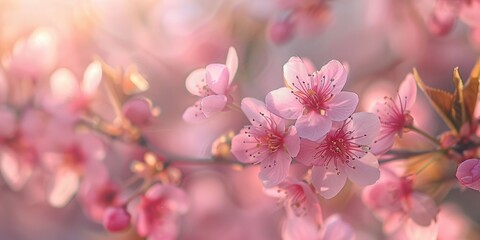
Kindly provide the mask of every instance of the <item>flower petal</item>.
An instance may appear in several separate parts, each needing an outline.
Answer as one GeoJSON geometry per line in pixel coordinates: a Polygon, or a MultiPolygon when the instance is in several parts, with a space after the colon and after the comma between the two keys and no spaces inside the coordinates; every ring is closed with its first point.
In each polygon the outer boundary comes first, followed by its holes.
{"type": "Polygon", "coordinates": [[[30,177],[33,171],[32,165],[23,159],[21,155],[16,153],[8,148],[2,148],[0,155],[0,170],[3,177],[8,186],[14,190],[20,190],[24,185],[30,177]]]}
{"type": "Polygon", "coordinates": [[[287,87],[294,88],[294,86],[298,86],[302,85],[302,81],[311,82],[310,77],[302,60],[298,57],[291,57],[287,63],[283,66],[284,76],[286,83],[287,87]]]}
{"type": "Polygon", "coordinates": [[[320,144],[318,142],[312,141],[305,139],[301,139],[300,142],[300,150],[298,154],[295,158],[295,160],[307,166],[312,166],[313,164],[314,166],[317,161],[315,157],[318,151],[317,148],[320,144]]]}
{"type": "Polygon", "coordinates": [[[407,208],[409,215],[413,221],[419,225],[423,226],[427,226],[431,224],[431,222],[435,220],[438,210],[436,205],[432,198],[422,193],[414,192],[409,199],[408,203],[404,204],[408,204],[407,208]]]}
{"type": "Polygon", "coordinates": [[[398,109],[403,109],[403,112],[412,108],[416,100],[417,91],[417,87],[416,82],[413,76],[413,74],[408,74],[403,81],[400,86],[397,98],[395,100],[396,105],[401,107],[398,109]]]}
{"type": "Polygon", "coordinates": [[[347,126],[347,130],[352,131],[355,138],[355,143],[362,145],[371,145],[371,144],[377,136],[379,132],[380,128],[380,123],[379,119],[376,115],[372,113],[363,112],[354,113],[351,117],[351,123],[347,126]]]}
{"type": "Polygon", "coordinates": [[[296,240],[300,239],[305,240],[315,240],[319,239],[318,226],[307,218],[293,216],[291,217],[287,217],[282,227],[282,239],[287,240],[296,240]]]}
{"type": "Polygon", "coordinates": [[[249,131],[248,127],[241,129],[240,133],[233,137],[232,142],[231,152],[237,159],[239,161],[243,163],[256,163],[264,160],[268,156],[270,152],[266,148],[257,146],[257,141],[254,140],[253,137],[248,135],[247,132],[249,131]]]}
{"type": "Polygon", "coordinates": [[[90,97],[95,94],[101,82],[103,72],[101,62],[100,64],[98,61],[94,61],[88,65],[84,72],[82,84],[82,90],[86,95],[90,97]]]}
{"type": "Polygon", "coordinates": [[[241,103],[241,108],[251,123],[256,126],[260,126],[260,125],[265,127],[269,126],[269,122],[274,121],[277,125],[277,129],[281,132],[283,132],[285,123],[284,120],[273,114],[268,110],[263,102],[254,98],[244,98],[241,103]],[[270,119],[272,121],[267,121],[266,117],[270,119]]]}
{"type": "Polygon", "coordinates": [[[292,159],[285,151],[281,151],[279,150],[273,154],[268,158],[262,161],[260,165],[261,169],[260,170],[259,177],[262,181],[265,188],[273,187],[282,182],[286,178],[292,159]]]}
{"type": "Polygon", "coordinates": [[[192,106],[187,108],[182,117],[185,122],[194,123],[199,122],[207,118],[201,109],[201,100],[199,100],[192,106]]]}
{"type": "Polygon", "coordinates": [[[265,99],[266,105],[269,110],[278,115],[284,118],[289,119],[296,119],[302,114],[304,110],[304,106],[299,102],[297,98],[292,92],[292,90],[286,87],[283,87],[272,91],[268,93],[265,99]]]}
{"type": "Polygon", "coordinates": [[[337,121],[342,121],[349,117],[355,110],[357,106],[358,102],[358,95],[354,93],[350,92],[341,92],[334,96],[334,98],[327,104],[329,105],[329,109],[327,111],[327,116],[329,116],[332,120],[337,121]]]}
{"type": "Polygon", "coordinates": [[[351,226],[346,222],[342,220],[342,219],[339,214],[335,214],[331,216],[325,221],[325,225],[322,231],[322,238],[320,239],[329,240],[334,240],[338,239],[345,240],[351,240],[355,239],[354,231],[353,230],[351,226]]]}
{"type": "Polygon", "coordinates": [[[297,129],[299,136],[314,141],[318,140],[324,137],[326,133],[330,130],[332,126],[332,122],[330,117],[320,115],[315,112],[311,111],[310,113],[302,115],[296,122],[295,125],[297,129]]]}
{"type": "Polygon", "coordinates": [[[319,85],[319,90],[323,90],[330,93],[335,95],[341,92],[346,82],[348,73],[343,65],[338,60],[332,60],[322,67],[316,75],[319,85]]]}
{"type": "MultiPolygon", "coordinates": [[[[312,168],[312,183],[321,196],[327,199],[330,199],[334,197],[338,194],[345,184],[347,176],[342,170],[337,176],[337,172],[334,167],[327,168],[323,166],[316,166],[312,168]]],[[[338,167],[341,168],[341,166],[338,167]]]]}
{"type": "Polygon", "coordinates": [[[50,86],[52,94],[55,99],[61,103],[64,103],[72,99],[78,93],[80,88],[76,78],[70,70],[65,68],[62,68],[57,70],[51,75],[50,80],[50,86]]]}
{"type": "Polygon", "coordinates": [[[378,180],[380,176],[379,165],[377,158],[371,153],[367,153],[367,154],[360,158],[354,161],[350,161],[350,164],[352,167],[345,166],[344,169],[350,180],[355,183],[362,186],[374,184],[378,180]]]}
{"type": "Polygon", "coordinates": [[[76,172],[68,168],[61,168],[56,171],[55,175],[54,184],[49,196],[48,202],[54,207],[60,208],[66,205],[73,197],[77,191],[79,186],[79,178],[76,172]]]}
{"type": "Polygon", "coordinates": [[[207,87],[207,84],[205,80],[205,72],[206,72],[205,68],[200,68],[191,72],[188,76],[185,83],[186,83],[186,87],[189,92],[194,95],[199,96],[201,97],[206,96],[205,88],[207,87]]]}
{"type": "Polygon", "coordinates": [[[204,114],[207,118],[210,117],[215,114],[224,110],[227,103],[227,97],[224,95],[212,95],[202,98],[201,100],[201,107],[204,114]]]}
{"type": "Polygon", "coordinates": [[[284,145],[287,151],[291,157],[295,157],[299,153],[300,147],[300,139],[297,133],[296,127],[292,126],[288,129],[287,135],[285,135],[284,140],[284,145]]]}
{"type": "Polygon", "coordinates": [[[234,47],[230,47],[228,51],[226,62],[225,66],[226,65],[229,71],[229,84],[231,84],[236,73],[238,68],[238,56],[236,51],[234,47]]]}
{"type": "Polygon", "coordinates": [[[385,153],[391,149],[394,143],[395,139],[395,133],[393,133],[386,131],[381,131],[376,140],[374,140],[372,144],[370,146],[370,152],[376,155],[380,155],[385,153]]]}
{"type": "Polygon", "coordinates": [[[228,69],[225,65],[221,64],[209,64],[206,68],[205,78],[208,86],[214,93],[219,94],[226,94],[227,89],[229,85],[229,78],[230,78],[228,69]]]}

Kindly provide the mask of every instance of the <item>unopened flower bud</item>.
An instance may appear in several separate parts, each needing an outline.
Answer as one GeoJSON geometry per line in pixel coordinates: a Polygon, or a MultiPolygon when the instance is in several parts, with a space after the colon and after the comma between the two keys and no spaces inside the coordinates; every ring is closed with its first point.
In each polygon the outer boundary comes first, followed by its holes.
{"type": "Polygon", "coordinates": [[[130,225],[130,221],[131,217],[130,215],[125,208],[121,207],[109,207],[111,208],[107,208],[104,214],[103,221],[103,226],[110,232],[116,232],[121,231],[127,229],[130,225]]]}
{"type": "Polygon", "coordinates": [[[469,188],[476,189],[474,190],[480,191],[480,159],[468,159],[460,164],[457,169],[456,176],[458,180],[459,180],[461,184],[469,188]]]}

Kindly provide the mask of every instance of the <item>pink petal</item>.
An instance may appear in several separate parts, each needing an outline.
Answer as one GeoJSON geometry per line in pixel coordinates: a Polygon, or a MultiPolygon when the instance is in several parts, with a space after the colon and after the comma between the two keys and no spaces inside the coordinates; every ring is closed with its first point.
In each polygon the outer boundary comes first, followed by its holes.
{"type": "Polygon", "coordinates": [[[211,117],[211,116],[224,110],[227,103],[227,97],[224,95],[212,95],[202,98],[201,100],[201,104],[202,110],[206,117],[211,117]]]}
{"type": "Polygon", "coordinates": [[[416,100],[417,91],[417,87],[416,82],[413,76],[413,74],[408,74],[405,78],[403,82],[401,84],[399,89],[398,96],[395,100],[397,106],[401,106],[402,107],[398,109],[403,109],[404,111],[408,110],[412,108],[416,100]]]}
{"type": "Polygon", "coordinates": [[[297,133],[296,127],[292,126],[288,129],[287,135],[285,135],[284,140],[284,145],[288,153],[291,157],[295,157],[299,153],[300,147],[300,139],[297,133]]]}
{"type": "Polygon", "coordinates": [[[237,70],[238,66],[238,56],[236,51],[234,47],[230,47],[228,51],[226,62],[225,66],[226,65],[229,71],[229,84],[231,84],[235,75],[236,75],[237,70]]]}
{"type": "Polygon", "coordinates": [[[314,141],[318,140],[324,137],[327,132],[331,130],[332,124],[330,117],[321,115],[313,111],[310,112],[310,113],[300,116],[296,122],[295,125],[297,129],[299,136],[314,141]]]}
{"type": "Polygon", "coordinates": [[[358,95],[354,93],[350,92],[339,92],[328,104],[329,108],[327,111],[327,116],[329,116],[332,120],[337,121],[342,121],[349,117],[355,110],[357,106],[358,102],[358,95]]]}
{"type": "Polygon", "coordinates": [[[5,181],[8,185],[10,187],[14,190],[20,190],[24,185],[30,177],[33,171],[31,164],[26,162],[17,154],[13,151],[7,148],[1,148],[0,159],[0,170],[5,181]]]}
{"type": "Polygon", "coordinates": [[[304,106],[299,102],[296,96],[292,93],[290,88],[283,87],[276,90],[274,90],[268,93],[265,99],[266,105],[269,110],[281,117],[288,119],[296,119],[302,114],[304,110],[304,106]]]}
{"type": "Polygon", "coordinates": [[[226,94],[227,89],[229,85],[229,78],[230,78],[228,69],[225,65],[221,64],[209,64],[206,68],[205,78],[208,86],[214,93],[219,94],[226,94]]]}
{"type": "Polygon", "coordinates": [[[88,65],[84,73],[82,84],[82,90],[86,95],[91,97],[91,96],[95,94],[101,82],[103,73],[102,66],[98,61],[94,61],[88,65]]]}
{"type": "Polygon", "coordinates": [[[370,152],[376,155],[380,155],[385,153],[391,149],[394,143],[395,139],[395,133],[385,132],[380,132],[376,140],[374,140],[372,144],[370,146],[370,152]]]}
{"type": "Polygon", "coordinates": [[[353,113],[351,120],[352,119],[351,123],[347,126],[347,130],[353,131],[353,136],[356,137],[355,142],[360,145],[370,145],[378,135],[380,128],[380,122],[378,116],[372,113],[363,112],[353,113]]]}
{"type": "Polygon", "coordinates": [[[265,127],[269,125],[265,117],[267,117],[274,121],[277,125],[277,129],[281,132],[283,132],[285,123],[284,120],[275,115],[268,111],[264,103],[259,100],[252,98],[243,98],[241,104],[241,108],[249,120],[253,124],[251,125],[259,126],[260,124],[265,127]]]}
{"type": "Polygon", "coordinates": [[[79,178],[76,172],[68,168],[61,168],[56,171],[54,178],[54,183],[53,188],[50,192],[48,202],[54,207],[60,208],[65,206],[73,197],[77,191],[79,186],[79,178]]]}
{"type": "Polygon", "coordinates": [[[431,222],[435,220],[438,210],[436,205],[432,198],[422,193],[414,192],[405,204],[409,206],[404,206],[408,211],[409,215],[413,221],[419,225],[423,226],[427,226],[431,224],[431,222]]]}
{"type": "Polygon", "coordinates": [[[50,80],[50,84],[51,92],[54,98],[59,102],[64,103],[70,100],[74,97],[79,93],[80,87],[75,76],[70,70],[65,68],[62,68],[57,70],[51,75],[50,80]]]}
{"type": "Polygon", "coordinates": [[[360,158],[354,161],[350,161],[350,165],[356,168],[354,169],[351,167],[345,166],[344,168],[346,173],[351,181],[361,186],[370,185],[374,183],[378,180],[380,176],[379,165],[377,158],[372,153],[368,153],[360,158]]]}
{"type": "Polygon", "coordinates": [[[422,226],[415,223],[412,219],[408,219],[405,223],[404,228],[406,236],[409,239],[433,240],[441,239],[442,238],[437,238],[438,234],[438,230],[439,224],[438,226],[437,222],[433,221],[427,226],[422,226]]]}
{"type": "Polygon", "coordinates": [[[201,100],[199,100],[192,106],[187,108],[182,117],[185,122],[194,123],[199,122],[207,118],[201,109],[201,100]]]}
{"type": "Polygon", "coordinates": [[[138,212],[138,214],[136,220],[136,229],[139,235],[143,237],[147,236],[152,230],[152,224],[154,224],[150,222],[148,217],[148,213],[144,212],[147,210],[141,209],[138,212]]]}
{"type": "Polygon", "coordinates": [[[269,150],[262,147],[261,148],[257,147],[257,142],[255,141],[245,133],[249,129],[243,128],[238,135],[234,136],[232,140],[232,145],[231,150],[232,154],[236,157],[237,160],[243,163],[256,163],[264,160],[269,154],[269,150]],[[261,151],[261,154],[255,154],[255,157],[253,157],[252,153],[256,153],[261,151]]]}
{"type": "Polygon", "coordinates": [[[457,169],[456,176],[460,183],[465,186],[474,189],[478,191],[480,191],[480,160],[478,159],[468,159],[461,163],[460,164],[457,169]]]}
{"type": "Polygon", "coordinates": [[[207,85],[205,78],[206,71],[205,68],[201,68],[193,71],[189,74],[186,80],[186,87],[189,92],[194,95],[202,97],[206,95],[205,89],[207,85]]]}
{"type": "Polygon", "coordinates": [[[13,110],[6,106],[0,106],[0,123],[1,121],[0,128],[0,138],[9,138],[13,137],[17,130],[17,118],[15,113],[13,110]]]}
{"type": "Polygon", "coordinates": [[[284,151],[279,150],[273,154],[268,158],[263,160],[260,165],[261,169],[260,170],[259,177],[262,181],[265,188],[273,187],[282,182],[286,178],[292,159],[288,154],[284,151]]]}
{"type": "Polygon", "coordinates": [[[145,195],[148,199],[153,200],[164,200],[163,207],[167,207],[171,210],[175,211],[177,213],[185,213],[188,209],[188,199],[185,192],[181,189],[172,185],[155,184],[147,191],[145,195]]]}
{"type": "Polygon", "coordinates": [[[340,62],[336,60],[332,60],[329,62],[320,69],[316,76],[319,81],[321,89],[332,89],[331,93],[335,95],[341,92],[346,82],[348,73],[340,62]],[[326,79],[323,81],[323,77],[326,79]]]}
{"type": "Polygon", "coordinates": [[[320,239],[327,240],[335,240],[339,239],[344,240],[351,240],[355,239],[355,235],[353,230],[351,226],[341,218],[339,214],[335,214],[331,216],[325,221],[325,225],[322,231],[322,238],[320,239]]]}
{"type": "Polygon", "coordinates": [[[308,58],[302,57],[302,60],[308,73],[313,73],[318,70],[316,69],[318,68],[316,68],[314,63],[308,58]]]}
{"type": "Polygon", "coordinates": [[[309,82],[311,82],[309,75],[303,62],[299,57],[291,57],[287,63],[285,64],[283,68],[284,72],[284,76],[287,86],[291,88],[294,88],[294,86],[300,86],[302,81],[309,82]]]}
{"type": "Polygon", "coordinates": [[[295,160],[307,166],[311,166],[317,163],[317,159],[315,159],[315,155],[316,155],[318,151],[317,148],[319,146],[319,142],[312,141],[305,139],[301,139],[300,144],[300,150],[298,154],[295,158],[295,160]]]}
{"type": "MultiPolygon", "coordinates": [[[[338,194],[345,184],[347,176],[342,170],[338,176],[335,168],[331,166],[327,169],[323,166],[316,166],[312,168],[312,183],[315,187],[318,193],[323,197],[327,199],[330,199],[334,197],[338,194]]],[[[341,168],[340,164],[338,168],[341,168]]]]}
{"type": "Polygon", "coordinates": [[[282,227],[282,239],[287,240],[315,240],[319,239],[318,227],[314,222],[307,218],[294,216],[290,217],[287,217],[282,227]]]}

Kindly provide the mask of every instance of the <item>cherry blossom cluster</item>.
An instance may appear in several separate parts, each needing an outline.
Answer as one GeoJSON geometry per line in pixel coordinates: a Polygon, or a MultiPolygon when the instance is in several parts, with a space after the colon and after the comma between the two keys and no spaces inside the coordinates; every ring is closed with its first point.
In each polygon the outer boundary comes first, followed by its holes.
{"type": "MultiPolygon", "coordinates": [[[[383,235],[393,239],[436,239],[439,230],[437,217],[439,210],[438,202],[442,200],[451,187],[450,182],[456,177],[458,184],[480,191],[480,161],[477,157],[480,142],[477,133],[478,116],[475,115],[480,73],[478,63],[465,86],[458,74],[458,68],[454,72],[454,83],[458,85],[455,93],[449,93],[426,86],[416,70],[406,76],[395,97],[387,97],[373,105],[372,112],[356,112],[359,96],[352,92],[342,91],[347,81],[349,67],[336,60],[330,61],[318,71],[308,59],[293,57],[283,66],[285,86],[267,93],[264,101],[249,97],[241,99],[240,109],[251,124],[245,126],[231,139],[231,152],[240,163],[258,165],[259,171],[258,177],[265,189],[266,194],[278,199],[284,206],[286,214],[282,235],[285,239],[355,239],[355,230],[339,215],[331,214],[326,220],[322,210],[322,202],[340,200],[335,196],[353,191],[350,183],[354,183],[361,191],[360,201],[383,223],[383,235]],[[417,83],[452,129],[435,138],[417,127],[411,109],[415,105],[417,94],[417,83]],[[409,132],[414,132],[434,144],[433,148],[420,151],[393,147],[395,142],[409,132]],[[432,193],[428,188],[430,169],[435,165],[456,169],[456,175],[446,172],[438,174],[446,178],[445,182],[434,182],[441,191],[432,193]],[[304,167],[301,173],[290,171],[293,163],[304,167]],[[462,117],[455,116],[455,111],[462,111],[462,117]]],[[[192,123],[210,116],[212,112],[228,111],[227,103],[235,107],[229,86],[232,80],[228,77],[238,66],[211,64],[199,76],[195,70],[187,79],[187,90],[203,98],[185,112],[184,119],[192,123]],[[195,118],[191,117],[192,108],[196,109],[195,118]],[[221,69],[220,74],[214,72],[214,68],[221,69]]],[[[230,58],[236,52],[230,48],[228,62],[239,62],[230,58]]]]}
{"type": "MultiPolygon", "coordinates": [[[[80,206],[87,219],[101,226],[88,234],[118,234],[118,239],[172,240],[177,239],[261,239],[268,234],[287,240],[350,239],[460,239],[480,235],[470,230],[478,227],[447,201],[465,193],[478,194],[480,190],[480,109],[479,99],[480,59],[466,78],[454,67],[452,87],[435,88],[429,85],[435,79],[422,79],[425,64],[439,71],[447,65],[444,56],[452,56],[453,61],[466,52],[480,47],[480,0],[429,0],[417,1],[373,0],[355,4],[366,11],[365,21],[349,22],[352,26],[361,25],[371,38],[330,36],[325,46],[342,41],[355,47],[338,52],[330,51],[325,56],[340,58],[353,48],[361,54],[347,62],[331,60],[318,69],[308,58],[292,56],[303,51],[278,51],[281,46],[266,46],[262,44],[298,44],[332,28],[342,30],[335,17],[352,14],[335,7],[343,1],[310,0],[228,1],[168,0],[164,1],[66,1],[64,10],[69,20],[28,23],[20,13],[14,20],[8,12],[37,1],[0,1],[0,46],[0,169],[1,205],[23,197],[34,207],[53,209],[80,206]],[[372,101],[370,92],[355,84],[375,84],[355,77],[355,72],[371,63],[358,64],[371,56],[380,64],[365,71],[371,74],[379,69],[400,72],[405,77],[394,94],[372,101]],[[416,111],[423,103],[425,112],[436,112],[443,125],[434,131],[420,121],[423,117],[434,123],[433,116],[416,111]],[[382,35],[381,58],[369,52],[371,39],[382,35]],[[269,82],[252,91],[263,78],[258,69],[264,69],[269,82]],[[420,68],[404,72],[404,65],[416,64],[420,68]],[[455,41],[462,43],[470,40],[465,49],[454,46],[455,41]],[[206,235],[195,236],[205,228],[206,235]],[[233,230],[227,232],[223,227],[229,225],[233,230]],[[117,6],[113,12],[109,4],[117,6]]],[[[306,45],[310,54],[316,45],[306,45]]],[[[28,222],[30,215],[18,218],[28,222]]],[[[4,236],[0,225],[0,239],[4,236]]]]}

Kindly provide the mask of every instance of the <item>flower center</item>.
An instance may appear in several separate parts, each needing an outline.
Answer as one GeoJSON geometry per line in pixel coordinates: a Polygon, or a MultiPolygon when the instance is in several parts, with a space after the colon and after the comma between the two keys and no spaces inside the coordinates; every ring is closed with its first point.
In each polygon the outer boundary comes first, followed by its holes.
{"type": "Polygon", "coordinates": [[[310,77],[310,82],[306,81],[300,81],[297,75],[297,79],[299,84],[292,83],[292,89],[291,93],[295,95],[297,100],[305,107],[307,111],[314,111],[324,116],[329,108],[328,103],[334,96],[332,92],[335,87],[335,84],[333,84],[334,79],[331,79],[327,82],[324,75],[319,82],[315,81],[317,76],[315,74],[310,77]]]}
{"type": "Polygon", "coordinates": [[[366,134],[360,135],[356,134],[355,131],[348,131],[345,129],[346,125],[350,122],[352,118],[350,116],[343,124],[341,127],[328,133],[324,140],[318,145],[316,154],[313,156],[318,160],[316,165],[324,165],[327,169],[332,161],[338,175],[338,165],[342,164],[353,169],[357,169],[355,166],[351,165],[351,161],[357,160],[365,155],[369,151],[370,147],[364,145],[360,145],[355,142],[355,140],[366,136],[366,134]]]}

